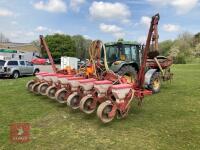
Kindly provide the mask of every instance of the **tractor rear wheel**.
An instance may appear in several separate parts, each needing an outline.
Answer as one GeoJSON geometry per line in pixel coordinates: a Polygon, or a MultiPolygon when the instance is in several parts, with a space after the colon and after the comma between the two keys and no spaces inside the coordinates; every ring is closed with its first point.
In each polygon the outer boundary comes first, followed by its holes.
{"type": "Polygon", "coordinates": [[[88,114],[92,114],[96,109],[96,105],[94,108],[91,108],[91,106],[94,100],[94,98],[90,96],[86,96],[82,98],[80,102],[80,111],[81,109],[84,113],[88,114]]]}
{"type": "Polygon", "coordinates": [[[158,93],[160,91],[161,85],[161,81],[160,77],[159,72],[157,72],[153,74],[150,81],[150,85],[148,86],[150,90],[154,93],[158,93]]]}
{"type": "Polygon", "coordinates": [[[108,103],[106,100],[105,102],[101,103],[98,108],[97,111],[97,115],[99,118],[103,123],[107,123],[111,122],[114,118],[116,114],[116,113],[115,111],[115,115],[114,115],[110,117],[109,114],[112,110],[113,106],[113,104],[112,103],[108,103]]]}
{"type": "Polygon", "coordinates": [[[127,80],[128,83],[134,83],[136,79],[137,75],[135,68],[129,65],[124,65],[126,66],[122,66],[117,73],[122,76],[124,76],[127,80]]]}

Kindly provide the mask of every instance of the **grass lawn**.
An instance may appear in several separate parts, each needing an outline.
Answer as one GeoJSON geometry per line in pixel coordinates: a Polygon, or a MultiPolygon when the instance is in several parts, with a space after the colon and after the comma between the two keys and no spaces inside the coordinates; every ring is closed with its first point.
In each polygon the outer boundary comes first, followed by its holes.
{"type": "Polygon", "coordinates": [[[25,83],[32,78],[30,77],[22,78],[15,80],[0,80],[0,149],[84,149],[135,149],[139,150],[170,149],[200,149],[200,64],[189,64],[187,65],[175,65],[171,68],[174,73],[174,79],[171,84],[169,83],[164,83],[160,93],[145,98],[143,105],[140,109],[135,103],[132,103],[132,107],[127,118],[120,120],[115,119],[112,123],[105,125],[100,122],[95,114],[91,116],[88,116],[78,111],[72,111],[64,105],[59,104],[54,101],[42,96],[37,96],[25,90],[25,83]],[[23,144],[11,144],[9,140],[9,125],[15,122],[27,122],[31,124],[31,141],[23,144]]]}

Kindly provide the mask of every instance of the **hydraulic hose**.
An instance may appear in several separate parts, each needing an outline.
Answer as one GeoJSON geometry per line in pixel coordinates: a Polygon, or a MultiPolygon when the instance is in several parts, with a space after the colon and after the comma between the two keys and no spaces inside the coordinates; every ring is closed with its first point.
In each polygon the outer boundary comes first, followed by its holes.
{"type": "Polygon", "coordinates": [[[100,58],[101,50],[105,51],[104,52],[104,66],[107,72],[109,69],[107,62],[106,51],[106,50],[105,46],[103,42],[99,40],[96,40],[92,42],[89,48],[89,54],[90,58],[89,60],[92,64],[94,71],[94,75],[97,76],[96,69],[96,60],[97,62],[97,63],[101,64],[100,62],[100,58]]]}

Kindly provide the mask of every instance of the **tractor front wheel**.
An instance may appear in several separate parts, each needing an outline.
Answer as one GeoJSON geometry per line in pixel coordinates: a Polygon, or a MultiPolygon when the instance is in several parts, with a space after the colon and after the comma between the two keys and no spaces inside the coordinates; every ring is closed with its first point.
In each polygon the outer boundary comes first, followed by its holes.
{"type": "Polygon", "coordinates": [[[161,84],[161,82],[159,72],[157,72],[153,74],[150,81],[150,85],[148,86],[150,90],[154,93],[156,93],[160,92],[161,84]]]}
{"type": "Polygon", "coordinates": [[[103,123],[107,123],[111,122],[114,118],[116,114],[116,110],[115,113],[113,116],[109,116],[109,114],[112,110],[113,106],[113,104],[106,101],[106,102],[101,103],[98,108],[97,111],[97,115],[99,118],[103,123]]]}

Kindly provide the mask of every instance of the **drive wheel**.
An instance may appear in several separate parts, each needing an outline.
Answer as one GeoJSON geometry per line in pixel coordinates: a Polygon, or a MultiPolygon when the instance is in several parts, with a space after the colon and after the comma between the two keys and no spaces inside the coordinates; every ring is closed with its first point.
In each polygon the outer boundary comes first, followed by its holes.
{"type": "Polygon", "coordinates": [[[99,118],[103,123],[107,123],[111,122],[114,118],[116,114],[116,111],[114,116],[113,114],[112,118],[111,116],[110,118],[109,114],[112,110],[113,106],[113,104],[106,102],[104,102],[100,104],[97,110],[97,115],[99,118]]]}
{"type": "Polygon", "coordinates": [[[32,90],[30,90],[36,94],[39,94],[39,92],[38,88],[40,84],[41,83],[35,83],[34,85],[33,83],[32,90]]]}
{"type": "Polygon", "coordinates": [[[130,83],[134,83],[136,80],[137,74],[135,68],[129,65],[124,65],[126,66],[123,66],[119,69],[118,74],[122,76],[127,79],[127,82],[130,83]]]}
{"type": "Polygon", "coordinates": [[[92,114],[96,109],[96,105],[94,108],[91,108],[92,103],[93,105],[94,98],[90,96],[86,96],[82,98],[80,102],[80,111],[81,109],[84,113],[88,114],[92,114]]]}
{"type": "Polygon", "coordinates": [[[31,80],[27,82],[26,86],[27,90],[31,91],[33,84],[34,86],[35,81],[33,80],[31,80]]]}
{"type": "Polygon", "coordinates": [[[43,83],[39,85],[38,90],[41,95],[45,96],[46,95],[46,91],[49,85],[47,83],[43,83]]]}
{"type": "Polygon", "coordinates": [[[79,108],[80,104],[80,95],[79,97],[78,93],[74,92],[76,93],[72,93],[68,98],[67,101],[67,105],[73,109],[75,110],[79,108]]]}
{"type": "Polygon", "coordinates": [[[63,88],[59,90],[55,93],[55,99],[60,103],[66,103],[66,99],[67,91],[65,88],[63,88]]]}
{"type": "Polygon", "coordinates": [[[148,86],[150,90],[154,93],[156,93],[160,92],[161,84],[160,76],[158,72],[157,72],[153,74],[150,81],[150,85],[148,86]]]}
{"type": "Polygon", "coordinates": [[[46,94],[49,98],[54,99],[55,99],[55,97],[56,91],[57,91],[55,86],[54,85],[49,87],[48,87],[46,91],[46,94]]]}

